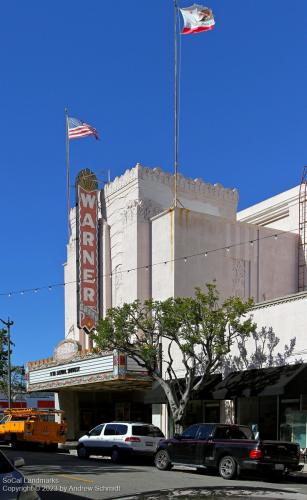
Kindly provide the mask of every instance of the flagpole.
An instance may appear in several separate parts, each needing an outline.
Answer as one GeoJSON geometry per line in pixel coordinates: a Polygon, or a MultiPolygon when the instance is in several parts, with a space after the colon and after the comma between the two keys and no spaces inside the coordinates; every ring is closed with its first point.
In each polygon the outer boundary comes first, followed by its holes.
{"type": "Polygon", "coordinates": [[[70,155],[69,144],[68,123],[68,112],[67,108],[65,108],[66,130],[66,168],[67,198],[67,213],[68,235],[68,241],[70,237],[70,155]]]}
{"type": "Polygon", "coordinates": [[[177,185],[178,163],[178,87],[177,64],[177,0],[174,0],[174,208],[178,207],[177,206],[177,185]]]}

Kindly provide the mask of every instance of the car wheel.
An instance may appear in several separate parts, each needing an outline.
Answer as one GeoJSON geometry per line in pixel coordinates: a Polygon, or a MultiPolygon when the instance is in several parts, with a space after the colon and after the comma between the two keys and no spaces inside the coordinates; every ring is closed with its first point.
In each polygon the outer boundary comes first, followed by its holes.
{"type": "Polygon", "coordinates": [[[222,457],[219,463],[219,473],[221,477],[228,480],[232,479],[236,476],[237,472],[237,464],[235,460],[232,456],[226,456],[222,457]]]}
{"type": "Polygon", "coordinates": [[[120,454],[119,449],[115,447],[111,451],[111,461],[114,463],[118,463],[120,460],[120,454]]]}
{"type": "Polygon", "coordinates": [[[167,450],[161,449],[156,454],[154,460],[155,465],[158,469],[164,471],[169,470],[173,467],[172,466],[169,454],[167,450]]]}
{"type": "Polygon", "coordinates": [[[77,453],[79,458],[82,459],[86,459],[90,456],[89,455],[88,451],[85,446],[82,445],[77,448],[77,453]]]}

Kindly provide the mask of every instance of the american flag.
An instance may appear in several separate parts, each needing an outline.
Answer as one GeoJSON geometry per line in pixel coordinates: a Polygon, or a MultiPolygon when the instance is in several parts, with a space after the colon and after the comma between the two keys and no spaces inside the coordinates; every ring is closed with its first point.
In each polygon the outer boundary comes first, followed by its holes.
{"type": "Polygon", "coordinates": [[[94,135],[96,139],[99,139],[98,133],[96,129],[83,121],[76,118],[70,117],[68,117],[68,138],[70,139],[88,136],[90,135],[94,135]]]}

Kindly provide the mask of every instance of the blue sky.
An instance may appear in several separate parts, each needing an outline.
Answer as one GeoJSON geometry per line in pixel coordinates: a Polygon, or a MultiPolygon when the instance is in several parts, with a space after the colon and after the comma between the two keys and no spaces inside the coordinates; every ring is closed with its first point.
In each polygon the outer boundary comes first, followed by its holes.
{"type": "MultiPolygon", "coordinates": [[[[102,136],[99,142],[90,137],[73,141],[71,145],[71,174],[73,178],[80,168],[93,168],[103,183],[110,169],[112,178],[139,162],[146,166],[172,170],[173,158],[173,0],[119,0],[115,1],[45,0],[1,2],[0,28],[1,62],[0,94],[2,118],[0,123],[1,209],[0,318],[13,318],[12,336],[15,343],[13,362],[21,363],[51,355],[54,347],[64,336],[63,287],[7,296],[9,292],[62,282],[67,238],[65,160],[65,131],[64,108],[68,107],[71,115],[85,120],[97,128],[102,136]]],[[[306,0],[232,0],[213,0],[208,4],[215,13],[216,28],[211,32],[181,37],[180,116],[180,170],[183,175],[239,189],[239,208],[243,208],[299,184],[303,166],[306,162],[307,73],[306,62],[307,30],[307,4],[306,0]]],[[[179,6],[190,6],[192,1],[178,0],[179,6]]]]}

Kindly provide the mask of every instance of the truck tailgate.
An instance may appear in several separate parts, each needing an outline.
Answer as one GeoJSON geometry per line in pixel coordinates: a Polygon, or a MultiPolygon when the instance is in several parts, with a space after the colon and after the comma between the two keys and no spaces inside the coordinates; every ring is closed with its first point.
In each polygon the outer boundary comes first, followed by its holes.
{"type": "Polygon", "coordinates": [[[298,463],[300,455],[299,445],[295,443],[286,442],[278,441],[272,441],[266,440],[261,442],[261,448],[263,452],[263,457],[264,461],[273,461],[277,463],[285,463],[283,464],[292,463],[298,463]]]}

